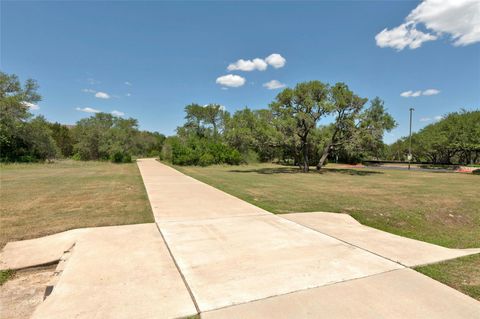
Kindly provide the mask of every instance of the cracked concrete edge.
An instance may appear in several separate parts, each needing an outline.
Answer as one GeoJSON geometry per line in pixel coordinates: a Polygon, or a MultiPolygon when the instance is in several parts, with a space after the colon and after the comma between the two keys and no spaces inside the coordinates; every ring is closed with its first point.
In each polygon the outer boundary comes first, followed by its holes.
{"type": "MultiPolygon", "coordinates": [[[[53,265],[59,262],[62,258],[65,252],[70,250],[75,244],[80,236],[84,235],[95,229],[102,228],[128,226],[130,225],[116,225],[112,226],[86,227],[72,229],[57,233],[37,238],[8,242],[0,252],[0,270],[20,270],[38,267],[53,265]]],[[[152,223],[142,223],[145,224],[154,224],[152,223]]],[[[140,224],[131,224],[135,226],[140,224]]]]}

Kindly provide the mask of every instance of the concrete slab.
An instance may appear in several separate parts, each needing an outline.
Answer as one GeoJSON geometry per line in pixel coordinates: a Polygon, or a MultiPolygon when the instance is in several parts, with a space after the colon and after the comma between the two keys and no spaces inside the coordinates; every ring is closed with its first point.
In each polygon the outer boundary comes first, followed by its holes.
{"type": "Polygon", "coordinates": [[[40,238],[7,243],[0,254],[0,270],[11,269],[19,269],[38,266],[58,262],[65,251],[69,250],[74,244],[78,236],[89,232],[90,230],[86,228],[82,229],[75,229],[40,238]]]}
{"type": "Polygon", "coordinates": [[[305,213],[283,214],[279,216],[339,239],[409,267],[433,263],[441,261],[477,253],[480,253],[480,249],[451,249],[428,243],[399,236],[362,225],[348,215],[331,213],[316,212],[314,213],[305,213]]]}
{"type": "Polygon", "coordinates": [[[270,215],[207,219],[194,221],[158,223],[182,273],[186,279],[201,311],[205,311],[300,290],[367,276],[404,267],[397,264],[282,218],[270,215]]]}
{"type": "Polygon", "coordinates": [[[173,261],[155,224],[134,225],[94,228],[88,233],[77,238],[76,244],[61,276],[52,293],[35,311],[32,319],[70,318],[167,318],[187,316],[195,314],[196,310],[185,285],[173,261]]]}
{"type": "Polygon", "coordinates": [[[394,319],[415,318],[422,319],[426,318],[449,319],[480,318],[480,303],[473,299],[455,290],[410,269],[402,269],[322,287],[302,291],[257,301],[203,313],[201,318],[208,319],[226,318],[233,319],[249,319],[274,318],[278,319],[297,318],[355,318],[359,319],[384,318],[394,319]]]}
{"type": "Polygon", "coordinates": [[[239,216],[265,215],[270,213],[260,208],[183,174],[153,159],[140,159],[136,161],[141,172],[156,222],[195,220],[206,218],[215,218],[239,216]]]}

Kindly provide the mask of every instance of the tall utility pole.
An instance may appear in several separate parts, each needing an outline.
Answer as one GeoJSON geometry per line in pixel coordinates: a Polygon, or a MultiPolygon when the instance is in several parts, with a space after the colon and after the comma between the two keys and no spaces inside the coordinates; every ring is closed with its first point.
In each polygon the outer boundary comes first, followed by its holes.
{"type": "Polygon", "coordinates": [[[411,135],[412,129],[412,113],[414,110],[414,108],[411,108],[409,109],[410,113],[410,120],[409,137],[409,146],[408,163],[408,170],[410,170],[410,166],[412,158],[412,153],[411,149],[412,145],[411,135]]]}

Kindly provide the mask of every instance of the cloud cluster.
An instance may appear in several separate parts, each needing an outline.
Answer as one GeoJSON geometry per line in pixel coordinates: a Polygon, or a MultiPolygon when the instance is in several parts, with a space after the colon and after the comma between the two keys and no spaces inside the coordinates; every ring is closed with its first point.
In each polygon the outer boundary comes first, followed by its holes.
{"type": "Polygon", "coordinates": [[[102,111],[89,107],[86,107],[82,108],[78,107],[75,109],[78,111],[89,113],[98,113],[102,111]]]}
{"type": "Polygon", "coordinates": [[[283,67],[286,63],[286,59],[277,53],[273,53],[264,59],[256,58],[252,60],[248,60],[240,59],[237,61],[228,65],[227,70],[230,71],[245,71],[247,72],[257,70],[262,71],[266,70],[269,65],[275,68],[279,68],[283,67]]]}
{"type": "Polygon", "coordinates": [[[400,96],[407,98],[412,97],[417,97],[422,95],[425,96],[430,96],[435,95],[440,93],[440,91],[436,89],[426,89],[428,90],[420,91],[422,90],[412,91],[413,90],[406,91],[401,93],[400,96]]]}
{"type": "Polygon", "coordinates": [[[248,60],[240,59],[237,61],[228,65],[227,70],[232,71],[252,71],[257,70],[262,71],[266,70],[268,65],[264,60],[259,58],[256,58],[252,60],[248,60]]]}
{"type": "Polygon", "coordinates": [[[266,63],[267,63],[275,68],[279,68],[283,67],[286,63],[286,59],[279,54],[275,53],[274,53],[270,55],[265,59],[266,63]]]}
{"type": "MultiPolygon", "coordinates": [[[[264,59],[259,58],[255,58],[251,60],[240,59],[233,63],[230,63],[227,68],[228,71],[243,71],[248,72],[256,70],[261,71],[265,71],[269,65],[275,68],[280,68],[286,65],[286,59],[278,53],[273,53],[268,56],[264,59]]],[[[219,77],[216,79],[216,83],[222,85],[222,89],[225,90],[229,87],[239,87],[243,86],[246,82],[245,78],[241,76],[233,74],[228,74],[219,77]]],[[[263,84],[263,86],[271,90],[280,88],[285,87],[285,85],[276,80],[273,80],[263,84]]]]}
{"type": "Polygon", "coordinates": [[[246,79],[238,75],[228,74],[227,75],[221,76],[216,79],[216,83],[224,86],[233,87],[239,87],[244,85],[246,81],[246,79]]]}
{"type": "Polygon", "coordinates": [[[263,86],[264,87],[270,90],[273,90],[282,88],[286,87],[286,84],[282,83],[277,80],[271,80],[271,81],[264,83],[263,86]]]}
{"type": "Polygon", "coordinates": [[[111,96],[107,93],[103,92],[96,92],[95,95],[96,98],[105,99],[109,99],[110,97],[111,96]]]}
{"type": "Polygon", "coordinates": [[[82,89],[82,92],[94,94],[95,97],[101,99],[110,99],[111,96],[108,93],[94,90],[92,89],[82,89]]]}
{"type": "Polygon", "coordinates": [[[376,44],[380,47],[390,47],[400,51],[407,47],[411,49],[419,48],[424,42],[436,40],[443,35],[448,35],[455,46],[463,46],[475,43],[480,41],[480,2],[475,0],[425,0],[409,13],[404,23],[390,30],[386,28],[375,36],[376,44]],[[418,30],[418,26],[422,26],[427,30],[423,31],[418,30]]]}

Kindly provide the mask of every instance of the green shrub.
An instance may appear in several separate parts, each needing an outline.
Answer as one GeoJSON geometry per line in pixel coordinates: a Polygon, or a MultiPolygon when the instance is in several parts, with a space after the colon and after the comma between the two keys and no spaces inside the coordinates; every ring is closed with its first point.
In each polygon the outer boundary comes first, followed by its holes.
{"type": "Polygon", "coordinates": [[[114,163],[128,163],[132,162],[131,154],[120,151],[116,151],[110,155],[110,161],[114,163]]]}
{"type": "Polygon", "coordinates": [[[476,169],[472,171],[472,174],[476,175],[480,175],[480,169],[476,169]]]}
{"type": "Polygon", "coordinates": [[[132,162],[132,158],[131,154],[127,153],[124,153],[123,157],[123,161],[121,162],[126,163],[130,163],[132,162]]]}
{"type": "Polygon", "coordinates": [[[214,158],[211,154],[207,153],[205,153],[199,157],[198,165],[203,166],[208,166],[214,164],[214,158]]]}
{"type": "Polygon", "coordinates": [[[38,161],[34,156],[30,155],[22,155],[24,156],[20,156],[18,159],[19,162],[29,163],[38,161]]]}

